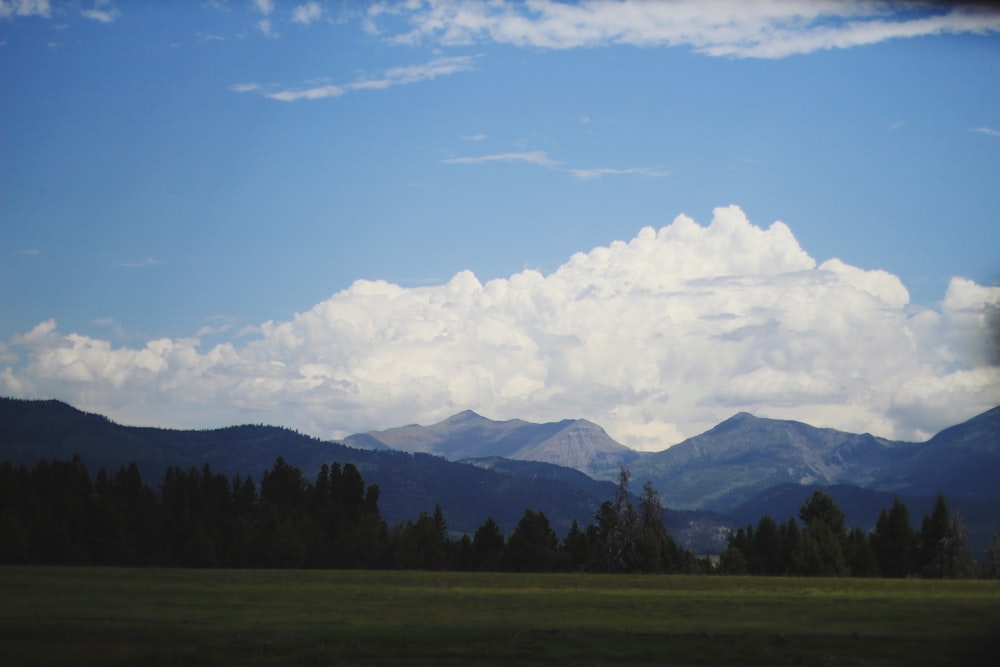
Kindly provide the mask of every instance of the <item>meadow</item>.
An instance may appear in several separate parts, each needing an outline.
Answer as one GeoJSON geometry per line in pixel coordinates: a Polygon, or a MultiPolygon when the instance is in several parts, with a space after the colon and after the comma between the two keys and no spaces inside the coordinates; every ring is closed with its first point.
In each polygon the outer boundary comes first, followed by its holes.
{"type": "Polygon", "coordinates": [[[468,664],[472,665],[605,664],[895,665],[995,664],[1000,642],[1000,581],[842,579],[641,575],[462,573],[397,571],[137,569],[0,566],[0,654],[5,665],[347,665],[468,664]]]}

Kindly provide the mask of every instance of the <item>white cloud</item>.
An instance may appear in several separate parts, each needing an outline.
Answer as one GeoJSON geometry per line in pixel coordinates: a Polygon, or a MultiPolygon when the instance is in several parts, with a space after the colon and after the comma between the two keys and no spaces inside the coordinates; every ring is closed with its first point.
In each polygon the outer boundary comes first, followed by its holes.
{"type": "Polygon", "coordinates": [[[277,39],[280,35],[274,30],[272,22],[270,19],[262,19],[257,22],[257,29],[266,37],[270,39],[277,39]]]}
{"type": "Polygon", "coordinates": [[[984,127],[978,127],[971,130],[970,131],[983,134],[994,137],[1000,137],[1000,130],[989,127],[982,126],[984,127]]]}
{"type": "Polygon", "coordinates": [[[0,19],[16,17],[33,16],[49,17],[51,14],[51,8],[49,0],[0,0],[0,19]]]}
{"type": "MultiPolygon", "coordinates": [[[[59,398],[125,422],[202,427],[250,420],[287,425],[324,437],[415,422],[431,423],[468,407],[496,419],[517,417],[537,421],[583,416],[605,426],[613,437],[639,448],[660,448],[705,430],[739,410],[888,437],[920,439],[1000,403],[1000,369],[983,350],[1000,308],[1000,289],[956,277],[938,307],[915,307],[899,278],[883,271],[866,271],[832,258],[819,264],[800,247],[789,227],[778,221],[765,229],[752,225],[738,207],[717,208],[708,227],[682,215],[661,229],[643,228],[633,239],[575,254],[549,276],[530,270],[482,284],[471,272],[460,272],[444,285],[409,287],[364,279],[287,321],[262,323],[249,337],[204,348],[198,339],[155,339],[140,347],[113,347],[109,341],[59,332],[53,319],[3,344],[0,394],[59,398]]],[[[199,335],[216,335],[216,329],[203,328],[199,335]]]]}
{"type": "Polygon", "coordinates": [[[532,164],[553,170],[562,171],[570,174],[579,180],[588,181],[598,179],[607,175],[635,175],[650,178],[669,176],[669,172],[659,168],[649,167],[617,168],[591,168],[587,169],[571,168],[564,168],[563,163],[552,158],[545,151],[522,151],[490,154],[475,156],[463,156],[446,158],[441,161],[446,164],[478,164],[496,162],[518,162],[532,164]]]}
{"type": "Polygon", "coordinates": [[[231,91],[240,93],[253,92],[258,92],[262,90],[261,84],[253,83],[244,83],[240,84],[235,84],[230,87],[231,91]]]}
{"type": "MultiPolygon", "coordinates": [[[[52,18],[52,3],[48,0],[0,0],[0,19],[12,19],[16,17],[25,17],[34,16],[46,18],[52,18]]],[[[105,23],[112,23],[120,17],[120,12],[110,0],[94,0],[92,7],[86,9],[80,8],[80,14],[86,18],[105,23]]]]}
{"type": "Polygon", "coordinates": [[[442,162],[448,164],[473,164],[495,162],[522,162],[536,165],[551,169],[559,167],[560,163],[552,159],[543,151],[528,151],[526,152],[511,152],[483,155],[446,158],[442,162]]]}
{"type": "Polygon", "coordinates": [[[606,175],[637,175],[650,178],[663,177],[668,176],[669,172],[658,168],[646,167],[640,167],[636,168],[602,168],[580,169],[570,169],[569,173],[581,180],[593,180],[598,179],[606,175]]]}
{"type": "Polygon", "coordinates": [[[124,268],[143,268],[160,264],[162,260],[150,257],[137,261],[121,262],[117,265],[124,268]]]}
{"type": "Polygon", "coordinates": [[[341,96],[349,92],[364,90],[377,90],[431,80],[456,73],[474,69],[476,56],[455,56],[453,57],[438,57],[426,63],[388,69],[379,78],[362,78],[346,84],[327,84],[298,89],[266,87],[256,83],[242,83],[231,86],[230,90],[237,92],[256,92],[267,98],[287,102],[293,102],[303,100],[315,100],[341,96]]]}
{"type": "Polygon", "coordinates": [[[274,8],[274,4],[273,0],[253,0],[253,4],[257,11],[263,15],[267,16],[273,12],[274,8]]]}
{"type": "Polygon", "coordinates": [[[875,1],[819,0],[812,2],[776,2],[765,0],[658,0],[586,0],[576,3],[541,0],[525,3],[494,3],[453,0],[423,0],[400,5],[383,3],[372,7],[367,18],[368,31],[380,33],[377,23],[382,15],[405,16],[409,23],[409,31],[388,36],[395,41],[408,44],[429,40],[445,45],[464,45],[482,41],[555,49],[626,44],[640,46],[687,46],[711,56],[778,58],[821,50],[875,44],[889,39],[960,33],[986,34],[1000,32],[1000,13],[973,7],[875,1]]]}
{"type": "Polygon", "coordinates": [[[92,9],[81,10],[81,15],[87,18],[98,21],[102,23],[111,23],[117,20],[120,16],[120,12],[116,7],[111,4],[110,0],[96,0],[92,9]]]}
{"type": "Polygon", "coordinates": [[[294,7],[292,14],[292,18],[293,22],[301,23],[307,25],[321,18],[323,14],[323,9],[317,2],[313,1],[294,7]]]}

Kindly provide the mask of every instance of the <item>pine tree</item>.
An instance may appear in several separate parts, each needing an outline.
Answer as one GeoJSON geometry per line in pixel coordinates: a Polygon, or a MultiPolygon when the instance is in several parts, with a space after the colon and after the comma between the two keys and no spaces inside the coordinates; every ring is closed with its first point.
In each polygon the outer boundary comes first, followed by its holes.
{"type": "Polygon", "coordinates": [[[936,498],[934,507],[931,513],[923,518],[918,541],[917,558],[917,570],[925,576],[937,578],[945,577],[946,561],[945,551],[947,542],[951,539],[951,520],[948,506],[944,494],[939,494],[936,498]]]}
{"type": "Polygon", "coordinates": [[[476,530],[473,540],[473,547],[475,554],[477,569],[492,571],[498,569],[504,552],[505,540],[499,526],[492,517],[488,517],[486,521],[476,530]]]}
{"type": "Polygon", "coordinates": [[[915,559],[917,547],[917,538],[914,532],[907,507],[899,498],[895,497],[890,508],[881,512],[874,532],[871,537],[871,547],[877,560],[880,573],[885,577],[900,578],[910,576],[914,571],[915,559]]]}
{"type": "Polygon", "coordinates": [[[844,548],[847,539],[844,514],[829,496],[817,489],[800,509],[799,516],[805,525],[793,556],[793,568],[799,574],[815,576],[841,576],[846,574],[846,562],[844,556],[844,548]]]}
{"type": "Polygon", "coordinates": [[[527,509],[507,542],[504,557],[505,569],[523,572],[531,571],[543,572],[555,569],[558,555],[556,549],[558,540],[545,514],[527,509]]]}

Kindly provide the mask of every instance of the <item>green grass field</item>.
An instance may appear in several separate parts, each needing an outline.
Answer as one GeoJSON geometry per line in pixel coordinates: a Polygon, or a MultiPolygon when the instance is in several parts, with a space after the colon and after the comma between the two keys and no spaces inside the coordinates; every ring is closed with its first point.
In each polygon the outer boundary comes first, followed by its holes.
{"type": "Polygon", "coordinates": [[[590,665],[616,664],[899,665],[996,664],[1000,640],[1000,586],[994,581],[879,580],[668,576],[478,574],[380,571],[257,571],[156,569],[0,567],[0,661],[5,665],[234,665],[557,664],[590,665]]]}

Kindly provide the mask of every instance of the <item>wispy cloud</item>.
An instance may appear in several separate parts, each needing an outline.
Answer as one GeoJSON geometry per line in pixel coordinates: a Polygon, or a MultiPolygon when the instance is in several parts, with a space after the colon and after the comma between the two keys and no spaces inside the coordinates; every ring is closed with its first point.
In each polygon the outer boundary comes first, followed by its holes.
{"type": "Polygon", "coordinates": [[[112,338],[119,340],[126,340],[131,338],[126,330],[118,321],[111,317],[105,317],[92,320],[92,324],[105,328],[111,331],[112,338]]]}
{"type": "Polygon", "coordinates": [[[143,268],[157,265],[162,263],[161,260],[151,257],[142,260],[127,262],[119,262],[118,266],[125,268],[143,268]]]}
{"type": "Polygon", "coordinates": [[[477,164],[497,162],[508,162],[532,164],[548,169],[567,173],[578,179],[585,181],[594,180],[607,175],[632,175],[653,178],[669,176],[669,172],[659,168],[651,167],[611,168],[565,168],[561,162],[552,158],[544,151],[528,151],[526,152],[509,152],[472,156],[449,157],[441,161],[446,164],[477,164]]]}
{"type": "Polygon", "coordinates": [[[266,18],[258,21],[257,26],[258,30],[266,37],[270,39],[276,39],[280,36],[274,28],[271,20],[266,18]]]}
{"type": "Polygon", "coordinates": [[[446,164],[472,164],[496,162],[520,162],[532,164],[550,169],[556,169],[562,164],[552,159],[543,151],[529,151],[527,152],[511,152],[474,156],[454,157],[441,160],[446,164]]]}
{"type": "Polygon", "coordinates": [[[980,127],[974,128],[969,131],[973,132],[983,134],[994,137],[1000,138],[1000,130],[995,129],[990,127],[980,127]]]}
{"type": "Polygon", "coordinates": [[[436,58],[426,63],[388,69],[378,78],[363,78],[344,84],[327,84],[303,88],[277,88],[254,83],[241,83],[230,86],[231,91],[241,93],[254,92],[270,99],[288,102],[307,100],[315,100],[341,96],[350,92],[365,90],[382,90],[395,86],[412,84],[475,69],[476,56],[454,56],[436,58]]]}
{"type": "Polygon", "coordinates": [[[584,0],[574,3],[545,0],[522,3],[467,2],[459,0],[415,0],[404,5],[381,3],[371,6],[366,22],[368,31],[382,33],[377,21],[384,15],[402,16],[410,25],[406,32],[384,34],[392,42],[415,43],[427,40],[446,45],[462,45],[485,41],[532,47],[558,49],[626,44],[641,46],[688,46],[706,55],[745,58],[779,58],[829,49],[841,49],[878,43],[886,40],[944,34],[1000,32],[1000,12],[963,5],[904,3],[876,0],[868,2],[825,1],[821,2],[772,2],[764,0],[661,0],[584,0]]]}
{"type": "Polygon", "coordinates": [[[224,315],[223,314],[210,316],[205,318],[206,323],[201,326],[196,333],[196,337],[212,336],[231,331],[237,323],[238,319],[230,315],[224,315]]]}
{"type": "Polygon", "coordinates": [[[242,93],[253,92],[257,92],[262,90],[261,84],[253,83],[243,83],[241,84],[235,84],[230,86],[230,90],[234,92],[242,93]]]}
{"type": "Polygon", "coordinates": [[[581,180],[594,180],[606,175],[635,175],[650,178],[656,178],[665,177],[671,175],[668,171],[662,169],[649,167],[638,167],[636,168],[603,168],[581,169],[572,169],[568,170],[570,174],[581,180]]]}
{"type": "Polygon", "coordinates": [[[17,255],[29,256],[33,256],[41,254],[40,251],[34,248],[27,248],[17,251],[17,255]]]}

